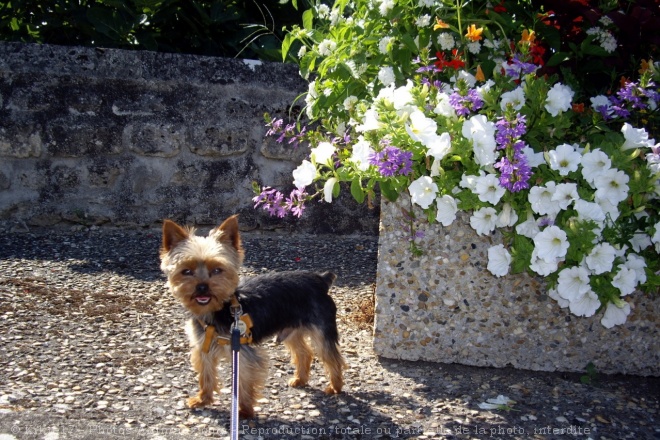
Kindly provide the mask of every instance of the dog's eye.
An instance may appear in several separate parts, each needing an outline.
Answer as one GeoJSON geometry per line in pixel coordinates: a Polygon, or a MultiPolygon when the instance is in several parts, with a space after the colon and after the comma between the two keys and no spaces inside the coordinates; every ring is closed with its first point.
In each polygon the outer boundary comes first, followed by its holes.
{"type": "Polygon", "coordinates": [[[211,270],[211,275],[218,275],[222,273],[224,271],[220,268],[215,268],[211,270]]]}
{"type": "Polygon", "coordinates": [[[183,269],[181,272],[181,274],[185,276],[189,276],[193,275],[193,271],[190,269],[183,269]]]}

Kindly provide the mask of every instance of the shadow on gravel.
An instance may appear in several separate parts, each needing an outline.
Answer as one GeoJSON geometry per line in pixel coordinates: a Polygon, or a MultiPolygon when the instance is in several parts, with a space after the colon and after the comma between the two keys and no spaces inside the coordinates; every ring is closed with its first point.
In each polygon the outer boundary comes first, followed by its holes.
{"type": "MultiPolygon", "coordinates": [[[[91,231],[76,232],[41,229],[35,232],[7,234],[0,235],[0,259],[31,260],[43,266],[49,261],[63,262],[74,272],[89,274],[110,272],[144,281],[165,280],[160,271],[159,251],[161,244],[160,230],[119,230],[102,228],[91,231]]],[[[250,273],[291,270],[331,270],[338,274],[337,285],[348,286],[373,282],[376,270],[377,238],[373,237],[362,238],[338,236],[314,237],[316,236],[243,233],[243,242],[245,253],[244,270],[250,273]]]]}
{"type": "MultiPolygon", "coordinates": [[[[365,392],[343,393],[337,396],[327,396],[322,391],[305,388],[310,397],[310,402],[318,413],[300,420],[285,419],[277,416],[261,419],[239,420],[239,432],[241,436],[249,435],[255,438],[304,438],[311,436],[321,439],[363,439],[379,438],[383,439],[416,437],[422,434],[421,429],[412,429],[377,411],[378,406],[399,404],[404,408],[408,407],[408,403],[400,401],[402,397],[380,392],[365,392]]],[[[230,409],[206,409],[205,412],[220,425],[229,431],[230,409]]],[[[303,408],[300,413],[307,414],[311,412],[309,408],[303,408]]],[[[292,408],[292,416],[297,412],[292,408]]]]}

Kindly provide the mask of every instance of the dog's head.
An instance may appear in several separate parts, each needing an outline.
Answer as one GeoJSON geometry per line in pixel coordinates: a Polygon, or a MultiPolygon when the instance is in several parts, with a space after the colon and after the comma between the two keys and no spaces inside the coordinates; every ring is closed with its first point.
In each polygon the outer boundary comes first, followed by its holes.
{"type": "Polygon", "coordinates": [[[175,296],[195,315],[201,315],[222,309],[224,303],[229,302],[238,284],[239,278],[238,273],[242,263],[244,254],[239,233],[237,214],[228,218],[218,227],[210,231],[206,237],[196,235],[194,228],[183,227],[170,220],[164,220],[163,228],[162,246],[160,252],[161,268],[167,277],[167,285],[175,296]]]}

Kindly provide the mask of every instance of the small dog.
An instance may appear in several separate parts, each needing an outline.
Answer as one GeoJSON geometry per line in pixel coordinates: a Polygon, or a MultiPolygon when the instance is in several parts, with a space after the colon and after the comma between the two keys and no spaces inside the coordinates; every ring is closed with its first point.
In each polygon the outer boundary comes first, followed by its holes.
{"type": "Polygon", "coordinates": [[[288,382],[291,387],[301,387],[307,384],[314,352],[305,340],[309,337],[328,374],[330,383],[324,391],[328,394],[340,393],[343,385],[342,370],[346,366],[339,349],[339,338],[336,323],[336,306],[328,292],[336,277],[332,272],[318,273],[303,271],[285,272],[256,276],[239,283],[239,272],[244,256],[236,214],[204,237],[195,235],[195,229],[182,227],[169,220],[164,221],[161,253],[161,270],[167,275],[167,285],[192,315],[187,327],[191,348],[191,363],[198,376],[200,390],[197,395],[188,399],[187,403],[192,409],[212,404],[214,391],[219,391],[217,365],[221,357],[231,360],[231,348],[228,342],[235,311],[241,311],[242,345],[240,350],[239,385],[239,413],[242,418],[254,417],[254,406],[267,376],[267,359],[256,344],[274,335],[289,349],[295,369],[294,377],[288,382]]]}

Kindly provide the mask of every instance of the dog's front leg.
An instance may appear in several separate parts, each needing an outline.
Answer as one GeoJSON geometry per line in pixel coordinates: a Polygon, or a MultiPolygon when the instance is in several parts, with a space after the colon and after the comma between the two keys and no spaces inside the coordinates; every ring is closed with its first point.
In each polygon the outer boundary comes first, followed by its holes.
{"type": "Polygon", "coordinates": [[[192,348],[191,357],[191,362],[194,370],[197,371],[200,391],[197,396],[191,397],[187,400],[188,407],[193,408],[198,408],[210,405],[213,401],[213,392],[219,392],[219,385],[217,369],[218,363],[221,356],[217,347],[212,347],[207,354],[202,349],[201,345],[197,345],[192,348]]]}

